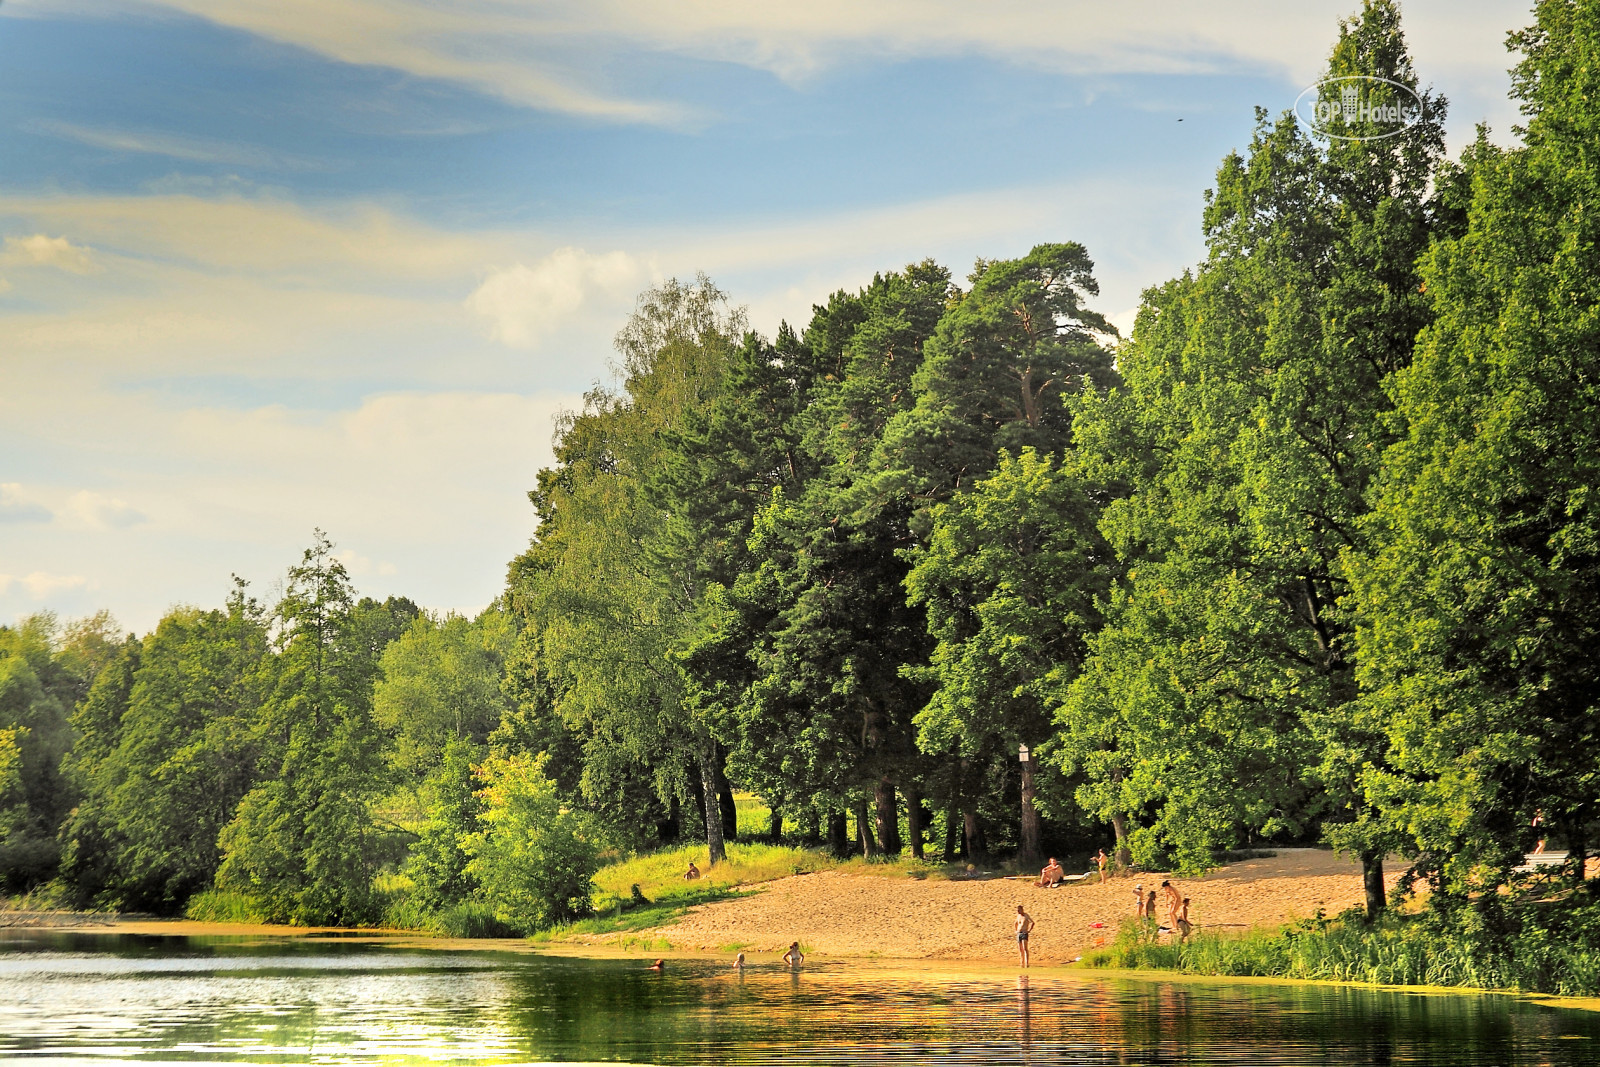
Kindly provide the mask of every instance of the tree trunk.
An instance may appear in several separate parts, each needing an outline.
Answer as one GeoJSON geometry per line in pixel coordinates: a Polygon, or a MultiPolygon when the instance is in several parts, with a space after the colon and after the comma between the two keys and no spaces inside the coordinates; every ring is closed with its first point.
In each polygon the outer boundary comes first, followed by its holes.
{"type": "Polygon", "coordinates": [[[775,806],[770,809],[769,836],[770,843],[780,844],[783,836],[784,818],[781,808],[775,806]]]}
{"type": "Polygon", "coordinates": [[[963,855],[962,848],[964,843],[960,831],[960,824],[959,813],[952,804],[945,813],[945,837],[942,857],[944,862],[952,862],[959,856],[963,855]]]}
{"type": "Polygon", "coordinates": [[[881,851],[887,855],[897,855],[902,849],[900,837],[896,790],[893,782],[885,775],[876,783],[874,793],[876,837],[881,851]]]}
{"type": "Polygon", "coordinates": [[[1569,862],[1574,865],[1574,881],[1580,887],[1584,884],[1587,859],[1587,837],[1585,827],[1587,816],[1583,815],[1574,820],[1573,826],[1568,835],[1569,862]]]}
{"type": "Polygon", "coordinates": [[[675,795],[669,800],[666,818],[657,824],[658,838],[661,844],[674,844],[681,838],[681,800],[675,795]]]}
{"type": "Polygon", "coordinates": [[[1121,813],[1114,813],[1111,818],[1115,838],[1114,855],[1114,861],[1118,871],[1125,871],[1131,867],[1132,863],[1131,851],[1127,843],[1127,829],[1126,816],[1121,813]]]}
{"type": "Polygon", "coordinates": [[[803,842],[807,845],[814,845],[821,841],[821,818],[815,807],[807,809],[802,821],[801,833],[803,842]]]}
{"type": "Polygon", "coordinates": [[[702,789],[702,809],[708,844],[708,866],[713,866],[727,859],[723,826],[716,793],[716,758],[713,744],[709,741],[701,746],[699,757],[699,767],[702,789]]]}
{"type": "Polygon", "coordinates": [[[1036,793],[1033,778],[1033,760],[1022,762],[1020,847],[1017,861],[1027,870],[1041,865],[1041,827],[1039,814],[1035,804],[1036,793]]]}
{"type": "Polygon", "coordinates": [[[986,853],[986,841],[981,821],[974,807],[964,807],[963,812],[963,831],[966,856],[970,862],[981,862],[986,853]]]}
{"type": "Polygon", "coordinates": [[[1361,856],[1367,922],[1372,922],[1380,916],[1386,905],[1386,896],[1384,884],[1384,856],[1382,850],[1363,852],[1361,856]]]}
{"type": "Polygon", "coordinates": [[[907,786],[905,790],[907,805],[907,821],[911,853],[914,858],[925,859],[924,845],[926,818],[921,787],[913,784],[907,786]]]}
{"type": "Polygon", "coordinates": [[[720,812],[723,838],[728,841],[737,840],[737,809],[730,784],[724,773],[726,751],[718,744],[715,748],[714,771],[717,789],[718,807],[720,812]]]}
{"type": "Polygon", "coordinates": [[[849,854],[847,818],[846,813],[842,811],[830,811],[828,815],[828,848],[833,855],[841,858],[849,854]]]}
{"type": "Polygon", "coordinates": [[[874,837],[868,816],[867,802],[863,799],[855,802],[854,810],[857,832],[857,839],[861,854],[865,857],[873,857],[879,854],[878,844],[874,837]]]}

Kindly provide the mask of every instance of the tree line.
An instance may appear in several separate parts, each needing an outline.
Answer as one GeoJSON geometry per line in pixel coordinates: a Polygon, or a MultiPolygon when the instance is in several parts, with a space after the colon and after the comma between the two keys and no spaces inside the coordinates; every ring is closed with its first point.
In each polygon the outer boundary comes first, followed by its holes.
{"type": "Polygon", "coordinates": [[[1395,853],[1445,901],[1496,890],[1540,838],[1567,846],[1580,873],[1597,814],[1600,361],[1597,130],[1589,101],[1600,72],[1600,3],[1544,0],[1514,42],[1520,145],[1498,148],[1484,131],[1454,160],[1444,150],[1445,101],[1419,85],[1392,1],[1371,0],[1340,26],[1325,76],[1383,78],[1416,94],[1421,117],[1404,128],[1335,115],[1325,137],[1260,110],[1248,148],[1225,157],[1204,203],[1205,260],[1145,293],[1128,339],[1095,310],[1094,263],[1079,243],[1041,244],[1017,260],[980,260],[962,283],[934,261],[915,263],[816,305],[806,326],[763,337],[706,277],[648,290],[618,336],[615,375],[557,423],[554,460],[530,494],[540,522],[498,602],[476,620],[429,615],[406,600],[361,601],[321,535],[269,610],[239,586],[221,610],[177,609],[145,638],[118,638],[101,619],[54,636],[43,620],[0,631],[0,864],[12,889],[50,879],[77,899],[170,910],[211,886],[231,887],[283,921],[369,921],[382,906],[381,872],[404,872],[423,911],[488,900],[500,917],[578,915],[599,852],[702,839],[714,864],[737,831],[733,790],[757,793],[773,813],[768,834],[873,855],[964,858],[1112,844],[1121,863],[1200,870],[1246,844],[1326,841],[1362,859],[1372,915],[1384,908],[1383,860],[1395,853]],[[1030,815],[1024,820],[1018,745],[1031,747],[1030,815]]]}

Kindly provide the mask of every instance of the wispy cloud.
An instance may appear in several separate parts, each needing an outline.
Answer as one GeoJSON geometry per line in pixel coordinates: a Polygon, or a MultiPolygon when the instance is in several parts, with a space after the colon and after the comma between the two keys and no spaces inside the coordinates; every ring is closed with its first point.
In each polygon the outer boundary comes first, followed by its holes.
{"type": "MultiPolygon", "coordinates": [[[[382,66],[424,77],[457,82],[523,105],[609,121],[676,125],[692,117],[682,103],[641,99],[607,90],[605,73],[620,54],[658,52],[767,70],[793,83],[852,61],[970,55],[1076,74],[1189,73],[1252,70],[1305,80],[1322,67],[1335,21],[1357,6],[1347,0],[1285,4],[1278,0],[1238,0],[1225,8],[1183,0],[998,0],[976,5],[967,0],[807,0],[542,0],[148,0],[217,23],[307,49],[345,63],[382,66]]],[[[1411,0],[1406,13],[1414,41],[1435,38],[1446,46],[1430,50],[1441,66],[1499,76],[1506,67],[1503,33],[1527,21],[1526,0],[1411,0]]]]}
{"type": "Polygon", "coordinates": [[[0,265],[15,266],[47,266],[75,274],[91,274],[103,269],[95,260],[91,249],[74,244],[65,237],[52,237],[42,233],[25,236],[7,236],[0,250],[0,265]]]}
{"type": "Polygon", "coordinates": [[[41,601],[60,592],[82,589],[89,586],[89,580],[83,575],[67,575],[36,571],[22,576],[16,576],[0,573],[0,595],[7,593],[13,585],[19,586],[35,601],[41,601]]]}
{"type": "Polygon", "coordinates": [[[49,522],[54,515],[46,506],[26,496],[20,483],[0,483],[0,523],[36,523],[49,522]]]}
{"type": "Polygon", "coordinates": [[[38,120],[23,127],[31,131],[109,151],[163,156],[185,162],[259,169],[305,171],[325,169],[324,163],[247,144],[164,132],[87,127],[54,120],[38,120]]]}

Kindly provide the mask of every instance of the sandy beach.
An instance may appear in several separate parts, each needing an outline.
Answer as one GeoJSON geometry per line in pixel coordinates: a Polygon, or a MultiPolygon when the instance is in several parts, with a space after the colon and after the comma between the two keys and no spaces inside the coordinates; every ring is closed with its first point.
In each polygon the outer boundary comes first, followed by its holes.
{"type": "MultiPolygon", "coordinates": [[[[1015,960],[1012,920],[1017,903],[1025,906],[1037,923],[1030,947],[1035,964],[1063,964],[1111,936],[1119,922],[1133,913],[1133,887],[1158,888],[1166,874],[1147,874],[1044,890],[1022,879],[923,881],[829,871],[777,880],[751,896],[695,907],[678,922],[649,931],[582,938],[584,943],[600,946],[649,937],[669,941],[674,950],[690,952],[778,952],[797,939],[816,955],[1003,962],[1015,960]]],[[[1195,879],[1171,878],[1191,903],[1191,918],[1199,928],[1244,928],[1310,917],[1320,909],[1332,915],[1363,900],[1359,863],[1323,849],[1280,849],[1274,857],[1244,861],[1195,879]]],[[[1385,872],[1391,888],[1404,868],[1396,864],[1385,872]]]]}

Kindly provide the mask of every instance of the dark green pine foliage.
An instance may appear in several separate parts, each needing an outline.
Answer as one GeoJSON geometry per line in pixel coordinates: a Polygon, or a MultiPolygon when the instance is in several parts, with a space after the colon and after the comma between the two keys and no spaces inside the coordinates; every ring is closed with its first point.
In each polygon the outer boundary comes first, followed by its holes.
{"type": "Polygon", "coordinates": [[[1393,384],[1407,435],[1388,452],[1380,503],[1371,525],[1380,547],[1360,584],[1362,678],[1392,754],[1365,774],[1367,795],[1419,854],[1419,872],[1434,880],[1441,900],[1477,893],[1485,907],[1498,897],[1492,890],[1539,837],[1583,857],[1591,846],[1600,799],[1600,434],[1600,114],[1600,3],[1548,0],[1535,5],[1536,24],[1512,39],[1523,55],[1513,80],[1526,120],[1522,148],[1498,152],[1482,142],[1472,152],[1466,232],[1435,245],[1422,272],[1435,321],[1422,336],[1415,361],[1393,384]]]}
{"type": "MultiPolygon", "coordinates": [[[[803,448],[818,472],[796,496],[778,492],[760,514],[751,543],[754,567],[741,575],[732,593],[739,602],[768,606],[772,618],[753,640],[757,674],[741,710],[741,735],[752,757],[781,762],[796,791],[826,807],[855,807],[862,845],[870,851],[900,851],[896,787],[913,799],[911,810],[920,816],[921,784],[912,718],[927,698],[923,685],[902,675],[904,665],[925,661],[929,642],[924,621],[905,601],[906,561],[898,554],[911,544],[912,501],[905,495],[862,501],[858,492],[886,424],[915,403],[911,380],[950,297],[949,272],[929,261],[877,278],[857,295],[836,294],[826,308],[818,307],[804,341],[819,382],[803,418],[803,448]],[[875,808],[869,825],[866,806],[869,795],[875,808]]],[[[920,853],[920,823],[913,819],[913,848],[920,853]]]]}
{"type": "Polygon", "coordinates": [[[1002,450],[1015,457],[1028,447],[1040,454],[1059,453],[1069,443],[1071,416],[1063,397],[1086,387],[1105,389],[1115,381],[1111,354],[1097,342],[1097,336],[1115,336],[1114,328],[1083,302],[1100,291],[1084,246],[1074,242],[1035,246],[1023,259],[977,262],[968,292],[954,291],[911,381],[914,403],[896,413],[885,425],[871,464],[875,476],[860,483],[884,499],[905,494],[921,504],[935,503],[972,486],[993,469],[1002,450]]]}
{"type": "Polygon", "coordinates": [[[243,798],[220,840],[225,857],[218,876],[219,885],[251,894],[274,922],[359,925],[377,919],[372,883],[381,844],[373,824],[371,803],[388,785],[379,734],[372,720],[373,644],[357,610],[347,574],[321,531],[299,565],[290,569],[287,591],[278,607],[279,647],[273,679],[255,725],[262,758],[260,781],[243,798]]]}

